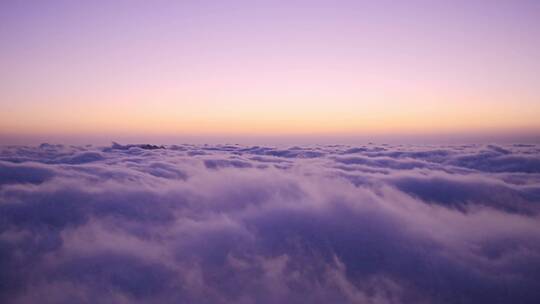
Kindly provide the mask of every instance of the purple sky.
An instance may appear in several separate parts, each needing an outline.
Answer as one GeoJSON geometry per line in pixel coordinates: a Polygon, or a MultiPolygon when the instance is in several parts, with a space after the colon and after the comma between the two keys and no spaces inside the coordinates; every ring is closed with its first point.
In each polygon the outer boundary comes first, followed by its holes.
{"type": "Polygon", "coordinates": [[[0,138],[4,143],[34,139],[185,138],[312,137],[426,136],[480,134],[538,134],[540,111],[540,2],[536,1],[1,1],[0,6],[0,108],[0,138]]]}

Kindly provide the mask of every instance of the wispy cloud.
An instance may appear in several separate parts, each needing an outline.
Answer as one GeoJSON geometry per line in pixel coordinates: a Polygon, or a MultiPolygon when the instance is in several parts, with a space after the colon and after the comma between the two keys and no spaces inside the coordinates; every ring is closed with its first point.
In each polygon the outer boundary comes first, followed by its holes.
{"type": "Polygon", "coordinates": [[[281,148],[232,145],[181,145],[164,147],[141,145],[103,147],[48,145],[36,147],[14,146],[0,149],[0,298],[3,303],[174,303],[510,303],[536,303],[540,297],[540,147],[533,145],[469,146],[320,146],[281,148]]]}

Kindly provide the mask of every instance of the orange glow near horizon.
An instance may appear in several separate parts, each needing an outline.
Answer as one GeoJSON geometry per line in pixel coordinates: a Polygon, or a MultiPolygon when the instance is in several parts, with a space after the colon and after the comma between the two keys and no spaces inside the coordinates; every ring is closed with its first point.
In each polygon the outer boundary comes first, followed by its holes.
{"type": "Polygon", "coordinates": [[[116,96],[112,98],[98,97],[101,102],[84,101],[84,96],[78,103],[59,100],[52,102],[27,106],[14,106],[0,113],[0,129],[11,134],[92,134],[109,133],[113,134],[198,135],[307,135],[353,134],[419,134],[518,131],[529,131],[540,130],[540,122],[535,115],[540,112],[540,106],[525,108],[508,100],[484,101],[473,96],[452,96],[444,98],[445,93],[411,92],[408,97],[403,91],[394,95],[378,96],[373,92],[366,91],[357,98],[345,96],[317,96],[317,92],[294,99],[293,93],[280,90],[280,94],[272,94],[265,91],[248,94],[230,94],[226,96],[195,96],[190,101],[179,96],[151,94],[145,97],[116,96]],[[263,102],[248,102],[262,98],[263,102]],[[271,102],[270,97],[281,102],[271,102]],[[32,116],[24,115],[31,112],[32,116]]]}

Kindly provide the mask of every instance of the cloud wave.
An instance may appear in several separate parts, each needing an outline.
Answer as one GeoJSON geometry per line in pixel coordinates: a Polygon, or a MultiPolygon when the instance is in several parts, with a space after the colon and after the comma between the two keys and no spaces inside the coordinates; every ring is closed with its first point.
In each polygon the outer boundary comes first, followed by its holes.
{"type": "Polygon", "coordinates": [[[537,303],[540,295],[540,147],[535,145],[397,146],[386,145],[344,146],[339,145],[282,148],[232,145],[122,145],[114,143],[111,147],[44,145],[36,147],[13,146],[0,148],[0,302],[5,303],[409,303],[537,303]]]}

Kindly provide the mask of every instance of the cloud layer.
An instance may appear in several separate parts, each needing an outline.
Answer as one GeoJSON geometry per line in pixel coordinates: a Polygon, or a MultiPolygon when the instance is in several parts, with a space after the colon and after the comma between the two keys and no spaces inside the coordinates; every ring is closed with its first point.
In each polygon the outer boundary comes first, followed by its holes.
{"type": "Polygon", "coordinates": [[[540,297],[540,147],[534,145],[396,146],[384,145],[291,147],[287,148],[229,145],[184,145],[164,146],[114,144],[110,147],[43,145],[36,147],[11,146],[0,149],[0,303],[421,303],[537,303],[540,297]]]}

